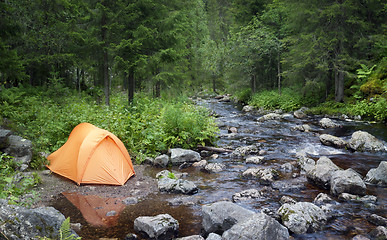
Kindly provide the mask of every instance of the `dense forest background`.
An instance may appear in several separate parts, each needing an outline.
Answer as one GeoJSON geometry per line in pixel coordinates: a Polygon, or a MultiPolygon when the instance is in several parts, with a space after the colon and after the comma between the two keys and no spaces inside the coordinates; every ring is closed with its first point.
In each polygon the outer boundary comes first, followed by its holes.
{"type": "Polygon", "coordinates": [[[328,1],[306,0],[195,0],[189,1],[167,0],[100,1],[92,0],[81,1],[69,0],[8,0],[0,2],[1,31],[0,36],[0,85],[5,87],[25,85],[53,87],[58,84],[99,96],[108,106],[111,91],[120,87],[128,90],[129,101],[133,99],[135,92],[146,92],[158,97],[163,93],[176,95],[188,91],[209,89],[234,93],[242,100],[248,100],[256,92],[275,89],[281,95],[284,88],[292,88],[302,95],[305,105],[316,105],[327,100],[334,100],[338,102],[370,99],[374,102],[386,97],[387,40],[386,35],[386,2],[381,0],[346,0],[328,1]]]}

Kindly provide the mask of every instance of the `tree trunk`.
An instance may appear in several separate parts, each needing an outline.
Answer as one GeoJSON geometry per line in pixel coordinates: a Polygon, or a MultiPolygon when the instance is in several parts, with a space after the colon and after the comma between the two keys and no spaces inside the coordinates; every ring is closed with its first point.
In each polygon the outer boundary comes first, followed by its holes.
{"type": "Polygon", "coordinates": [[[161,87],[161,83],[159,79],[156,83],[155,88],[155,94],[154,94],[156,98],[159,98],[161,94],[161,89],[160,91],[161,87]]]}
{"type": "Polygon", "coordinates": [[[335,101],[338,102],[343,102],[344,96],[344,72],[339,69],[336,68],[335,71],[336,71],[335,76],[335,101]]]}
{"type": "Polygon", "coordinates": [[[103,44],[103,76],[104,88],[105,100],[105,104],[108,105],[110,104],[110,86],[109,75],[108,56],[108,52],[107,47],[108,49],[107,34],[107,26],[106,28],[107,20],[106,14],[107,13],[103,12],[101,20],[101,36],[103,44]]]}
{"type": "Polygon", "coordinates": [[[256,78],[255,74],[252,74],[251,79],[251,87],[252,93],[255,93],[256,91],[256,78]]]}
{"type": "Polygon", "coordinates": [[[134,70],[133,68],[132,68],[129,69],[128,78],[128,98],[129,104],[133,101],[135,88],[134,70]]]}

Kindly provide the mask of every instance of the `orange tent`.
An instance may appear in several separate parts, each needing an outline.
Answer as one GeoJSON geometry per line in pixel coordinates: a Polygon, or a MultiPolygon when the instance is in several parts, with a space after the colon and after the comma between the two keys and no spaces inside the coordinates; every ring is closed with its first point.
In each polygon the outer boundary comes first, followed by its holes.
{"type": "Polygon", "coordinates": [[[53,172],[63,176],[72,180],[79,185],[82,183],[91,184],[99,184],[122,185],[132,176],[135,174],[133,166],[129,155],[123,143],[113,134],[88,123],[81,123],[74,128],[65,144],[56,151],[47,157],[50,163],[47,167],[53,172]]]}

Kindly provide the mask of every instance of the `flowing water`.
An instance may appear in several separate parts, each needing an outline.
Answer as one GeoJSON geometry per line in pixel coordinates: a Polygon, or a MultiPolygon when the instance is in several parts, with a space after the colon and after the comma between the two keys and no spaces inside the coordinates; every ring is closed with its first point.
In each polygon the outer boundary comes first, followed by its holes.
{"type": "MultiPolygon", "coordinates": [[[[122,205],[122,199],[107,199],[97,196],[87,199],[82,196],[74,196],[65,192],[51,204],[74,222],[79,222],[83,225],[80,235],[85,239],[114,238],[123,239],[127,233],[134,233],[133,220],[139,216],[153,216],[163,213],[168,213],[180,222],[179,237],[197,234],[201,234],[201,205],[223,200],[230,200],[234,194],[252,188],[262,190],[265,198],[238,202],[239,205],[258,212],[264,208],[275,212],[280,206],[279,199],[284,195],[289,196],[298,201],[305,201],[312,202],[319,192],[330,193],[308,183],[304,175],[296,168],[291,172],[280,172],[280,178],[270,187],[261,185],[258,180],[246,179],[241,177],[242,172],[251,167],[257,166],[230,157],[230,153],[221,153],[216,159],[206,158],[209,162],[216,162],[225,164],[227,169],[218,173],[207,173],[191,167],[183,169],[175,167],[170,170],[188,173],[187,180],[194,181],[199,188],[199,192],[193,196],[159,193],[155,193],[136,204],[127,206],[122,205]],[[105,216],[110,211],[116,211],[119,215],[112,217],[105,216]],[[90,220],[98,218],[97,222],[90,220]]],[[[353,132],[359,130],[367,131],[386,143],[387,139],[387,125],[344,121],[334,119],[343,127],[324,130],[318,127],[318,118],[297,119],[290,116],[282,120],[271,120],[264,122],[257,122],[258,115],[246,114],[241,111],[241,106],[233,103],[220,103],[215,100],[198,102],[216,113],[220,131],[219,147],[234,149],[238,147],[259,143],[261,149],[265,151],[265,162],[260,166],[278,169],[285,163],[296,163],[296,153],[304,152],[316,160],[321,156],[327,156],[337,165],[343,169],[352,168],[364,176],[372,168],[376,168],[382,160],[387,160],[386,153],[369,153],[353,152],[343,149],[337,149],[322,145],[319,140],[318,135],[325,132],[348,140],[353,132]],[[299,124],[308,124],[312,126],[313,132],[303,132],[291,130],[299,124]],[[228,133],[228,127],[235,127],[239,130],[237,134],[228,133]]],[[[332,197],[340,203],[340,216],[329,221],[322,231],[308,234],[292,235],[295,239],[349,239],[358,234],[366,234],[376,226],[367,221],[366,217],[374,213],[387,218],[387,188],[367,186],[367,194],[374,195],[378,198],[376,206],[368,207],[363,204],[344,202],[332,197]]],[[[161,169],[147,166],[149,176],[155,176],[161,169]]]]}

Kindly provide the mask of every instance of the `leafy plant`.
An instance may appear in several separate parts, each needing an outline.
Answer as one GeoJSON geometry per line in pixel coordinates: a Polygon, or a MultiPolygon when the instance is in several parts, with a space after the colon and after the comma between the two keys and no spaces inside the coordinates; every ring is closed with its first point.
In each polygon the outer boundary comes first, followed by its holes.
{"type": "Polygon", "coordinates": [[[70,218],[66,218],[64,222],[62,224],[59,230],[59,232],[60,240],[80,240],[81,238],[82,237],[77,237],[73,234],[72,233],[70,225],[70,218]]]}

